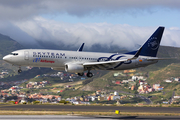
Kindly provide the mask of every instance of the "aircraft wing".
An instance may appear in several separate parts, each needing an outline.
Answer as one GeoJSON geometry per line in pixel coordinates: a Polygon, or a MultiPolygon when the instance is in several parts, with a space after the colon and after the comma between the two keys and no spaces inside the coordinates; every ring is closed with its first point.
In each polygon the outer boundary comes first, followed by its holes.
{"type": "Polygon", "coordinates": [[[108,69],[112,68],[113,65],[117,65],[123,63],[123,62],[127,62],[131,60],[136,59],[138,58],[140,53],[142,49],[142,46],[135,54],[132,58],[126,59],[117,60],[113,61],[109,61],[97,62],[92,62],[84,63],[83,66],[87,67],[88,69],[88,67],[96,69],[108,69]]]}
{"type": "Polygon", "coordinates": [[[96,62],[93,62],[83,63],[83,66],[88,68],[88,67],[96,69],[107,69],[112,68],[112,66],[120,63],[121,62],[126,62],[130,59],[124,59],[120,60],[110,61],[96,62]]]}

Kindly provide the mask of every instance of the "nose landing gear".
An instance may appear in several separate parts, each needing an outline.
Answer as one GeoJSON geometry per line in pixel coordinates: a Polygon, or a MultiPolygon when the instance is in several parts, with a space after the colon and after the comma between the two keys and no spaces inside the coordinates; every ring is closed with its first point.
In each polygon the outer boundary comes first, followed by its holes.
{"type": "Polygon", "coordinates": [[[18,72],[19,73],[23,72],[22,71],[20,66],[18,72]]]}
{"type": "Polygon", "coordinates": [[[79,76],[83,76],[85,74],[83,73],[78,73],[79,76]]]}

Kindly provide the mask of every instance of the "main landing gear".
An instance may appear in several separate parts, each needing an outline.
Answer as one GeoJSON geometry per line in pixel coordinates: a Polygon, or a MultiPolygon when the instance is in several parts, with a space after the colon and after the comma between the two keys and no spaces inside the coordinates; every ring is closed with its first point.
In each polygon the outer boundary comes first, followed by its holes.
{"type": "Polygon", "coordinates": [[[92,76],[93,78],[93,74],[90,72],[88,72],[87,75],[87,77],[91,78],[92,76]]]}
{"type": "MultiPolygon", "coordinates": [[[[90,78],[94,76],[93,75],[92,73],[88,71],[88,72],[86,76],[90,78]]],[[[85,74],[83,73],[78,73],[79,76],[83,76],[85,74]]]]}

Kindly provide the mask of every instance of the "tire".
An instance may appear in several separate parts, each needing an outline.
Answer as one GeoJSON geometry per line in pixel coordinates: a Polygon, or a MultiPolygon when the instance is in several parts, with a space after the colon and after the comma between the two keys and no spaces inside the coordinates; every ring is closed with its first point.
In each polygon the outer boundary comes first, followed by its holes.
{"type": "Polygon", "coordinates": [[[21,73],[23,71],[20,69],[19,68],[18,73],[21,73]]]}
{"type": "Polygon", "coordinates": [[[93,78],[93,74],[90,72],[88,72],[87,75],[87,77],[91,78],[92,76],[93,78]]]}

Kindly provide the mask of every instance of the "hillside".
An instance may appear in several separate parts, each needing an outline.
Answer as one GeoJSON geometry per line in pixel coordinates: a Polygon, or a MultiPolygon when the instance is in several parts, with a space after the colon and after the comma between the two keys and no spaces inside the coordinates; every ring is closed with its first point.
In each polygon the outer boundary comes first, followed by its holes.
{"type": "Polygon", "coordinates": [[[7,36],[0,34],[0,58],[1,60],[3,56],[8,54],[15,50],[21,49],[24,48],[24,47],[14,40],[7,36]]]}
{"type": "MultiPolygon", "coordinates": [[[[173,92],[176,90],[175,95],[180,95],[180,84],[177,82],[173,82],[170,84],[163,81],[163,80],[168,79],[175,77],[180,77],[180,73],[177,71],[180,71],[180,48],[165,46],[160,46],[158,53],[158,57],[163,58],[177,58],[175,59],[161,60],[156,64],[141,68],[137,68],[135,73],[125,73],[122,71],[92,71],[94,75],[94,78],[80,77],[71,77],[75,75],[75,74],[70,77],[71,74],[67,75],[63,81],[60,77],[47,77],[33,78],[37,75],[40,75],[52,73],[53,74],[60,71],[55,71],[48,68],[34,68],[30,70],[23,71],[21,74],[17,74],[18,66],[13,66],[7,63],[0,59],[0,71],[4,70],[8,70],[9,74],[4,79],[0,79],[1,82],[7,82],[18,81],[26,79],[29,80],[20,85],[25,87],[30,82],[35,82],[48,81],[49,83],[48,85],[42,88],[36,89],[32,89],[24,88],[22,91],[26,93],[28,92],[33,93],[51,94],[56,95],[60,95],[65,98],[76,96],[84,96],[88,94],[93,94],[97,90],[108,91],[109,93],[113,91],[117,91],[121,94],[132,94],[137,93],[137,91],[139,84],[138,80],[133,82],[125,83],[121,82],[124,80],[132,79],[132,75],[141,75],[147,78],[148,76],[147,83],[152,86],[153,84],[160,83],[163,88],[164,86],[163,92],[157,92],[144,95],[147,96],[153,96],[152,100],[153,98],[158,100],[153,100],[153,102],[160,101],[162,96],[166,101],[171,97],[173,92]],[[114,76],[114,72],[120,74],[119,76],[114,76]],[[131,86],[136,86],[132,91],[131,86]],[[121,84],[115,84],[120,80],[121,84]],[[73,79],[73,82],[70,80],[73,79]],[[157,99],[157,96],[159,95],[157,99]]],[[[7,36],[0,34],[0,55],[1,59],[5,55],[15,50],[25,48],[14,40],[7,36]]],[[[122,51],[119,51],[119,53],[124,53],[127,51],[123,49],[122,51]]],[[[68,73],[63,73],[66,74],[68,73]]]]}
{"type": "Polygon", "coordinates": [[[155,71],[153,71],[149,72],[149,76],[148,80],[151,85],[156,83],[160,83],[164,80],[166,79],[170,79],[172,77],[180,77],[180,71],[179,73],[180,69],[180,63],[173,63],[159,70],[155,71]]]}
{"type": "MultiPolygon", "coordinates": [[[[162,60],[155,64],[147,67],[142,68],[138,68],[137,70],[145,72],[155,71],[160,70],[162,71],[163,67],[165,70],[168,65],[172,66],[173,64],[171,63],[175,63],[178,64],[180,59],[180,48],[165,46],[160,46],[158,53],[158,57],[164,58],[177,58],[179,59],[162,60]]],[[[117,80],[119,79],[113,77],[113,73],[115,72],[109,72],[101,71],[98,73],[103,74],[99,76],[105,75],[102,77],[93,77],[93,82],[90,83],[85,86],[87,87],[83,87],[82,90],[83,90],[90,89],[88,90],[97,89],[104,89],[104,88],[108,89],[112,89],[111,87],[112,81],[117,80]]],[[[14,40],[7,36],[0,34],[0,43],[1,41],[0,48],[0,58],[2,59],[3,56],[15,50],[24,48],[24,47],[14,40]]],[[[17,70],[18,68],[7,63],[1,60],[0,61],[0,70],[6,69],[12,74],[16,73],[17,75],[17,70]]],[[[18,78],[25,79],[27,78],[26,75],[23,77],[23,75],[18,75],[16,79],[18,78]]],[[[28,74],[29,73],[31,74],[32,71],[31,70],[24,74],[28,74]]],[[[165,79],[166,76],[164,74],[166,73],[162,73],[162,75],[165,79]]],[[[15,77],[10,77],[7,79],[15,79],[15,77]]],[[[155,77],[160,80],[161,80],[158,76],[153,76],[155,77]]],[[[42,71],[41,69],[37,69],[38,71],[42,71]]],[[[41,72],[36,72],[38,73],[36,74],[40,74],[41,72]]],[[[172,75],[176,73],[171,73],[172,75]]],[[[153,78],[154,77],[150,78],[152,80],[153,78]]],[[[153,74],[152,72],[149,74],[153,74]]],[[[122,51],[118,51],[121,52],[123,52],[122,51]]],[[[42,72],[43,73],[45,73],[46,72],[42,72]]],[[[35,75],[35,73],[32,74],[35,75]]],[[[122,50],[125,51],[124,49],[122,50]]],[[[49,72],[51,71],[46,71],[49,72]]],[[[179,69],[178,67],[177,69],[179,69]]]]}
{"type": "Polygon", "coordinates": [[[17,69],[18,69],[17,67],[13,66],[10,64],[6,62],[5,62],[2,60],[3,56],[4,56],[12,52],[13,51],[24,48],[24,47],[14,40],[7,36],[0,34],[0,71],[5,70],[9,70],[7,71],[11,74],[17,73],[17,69]]]}

